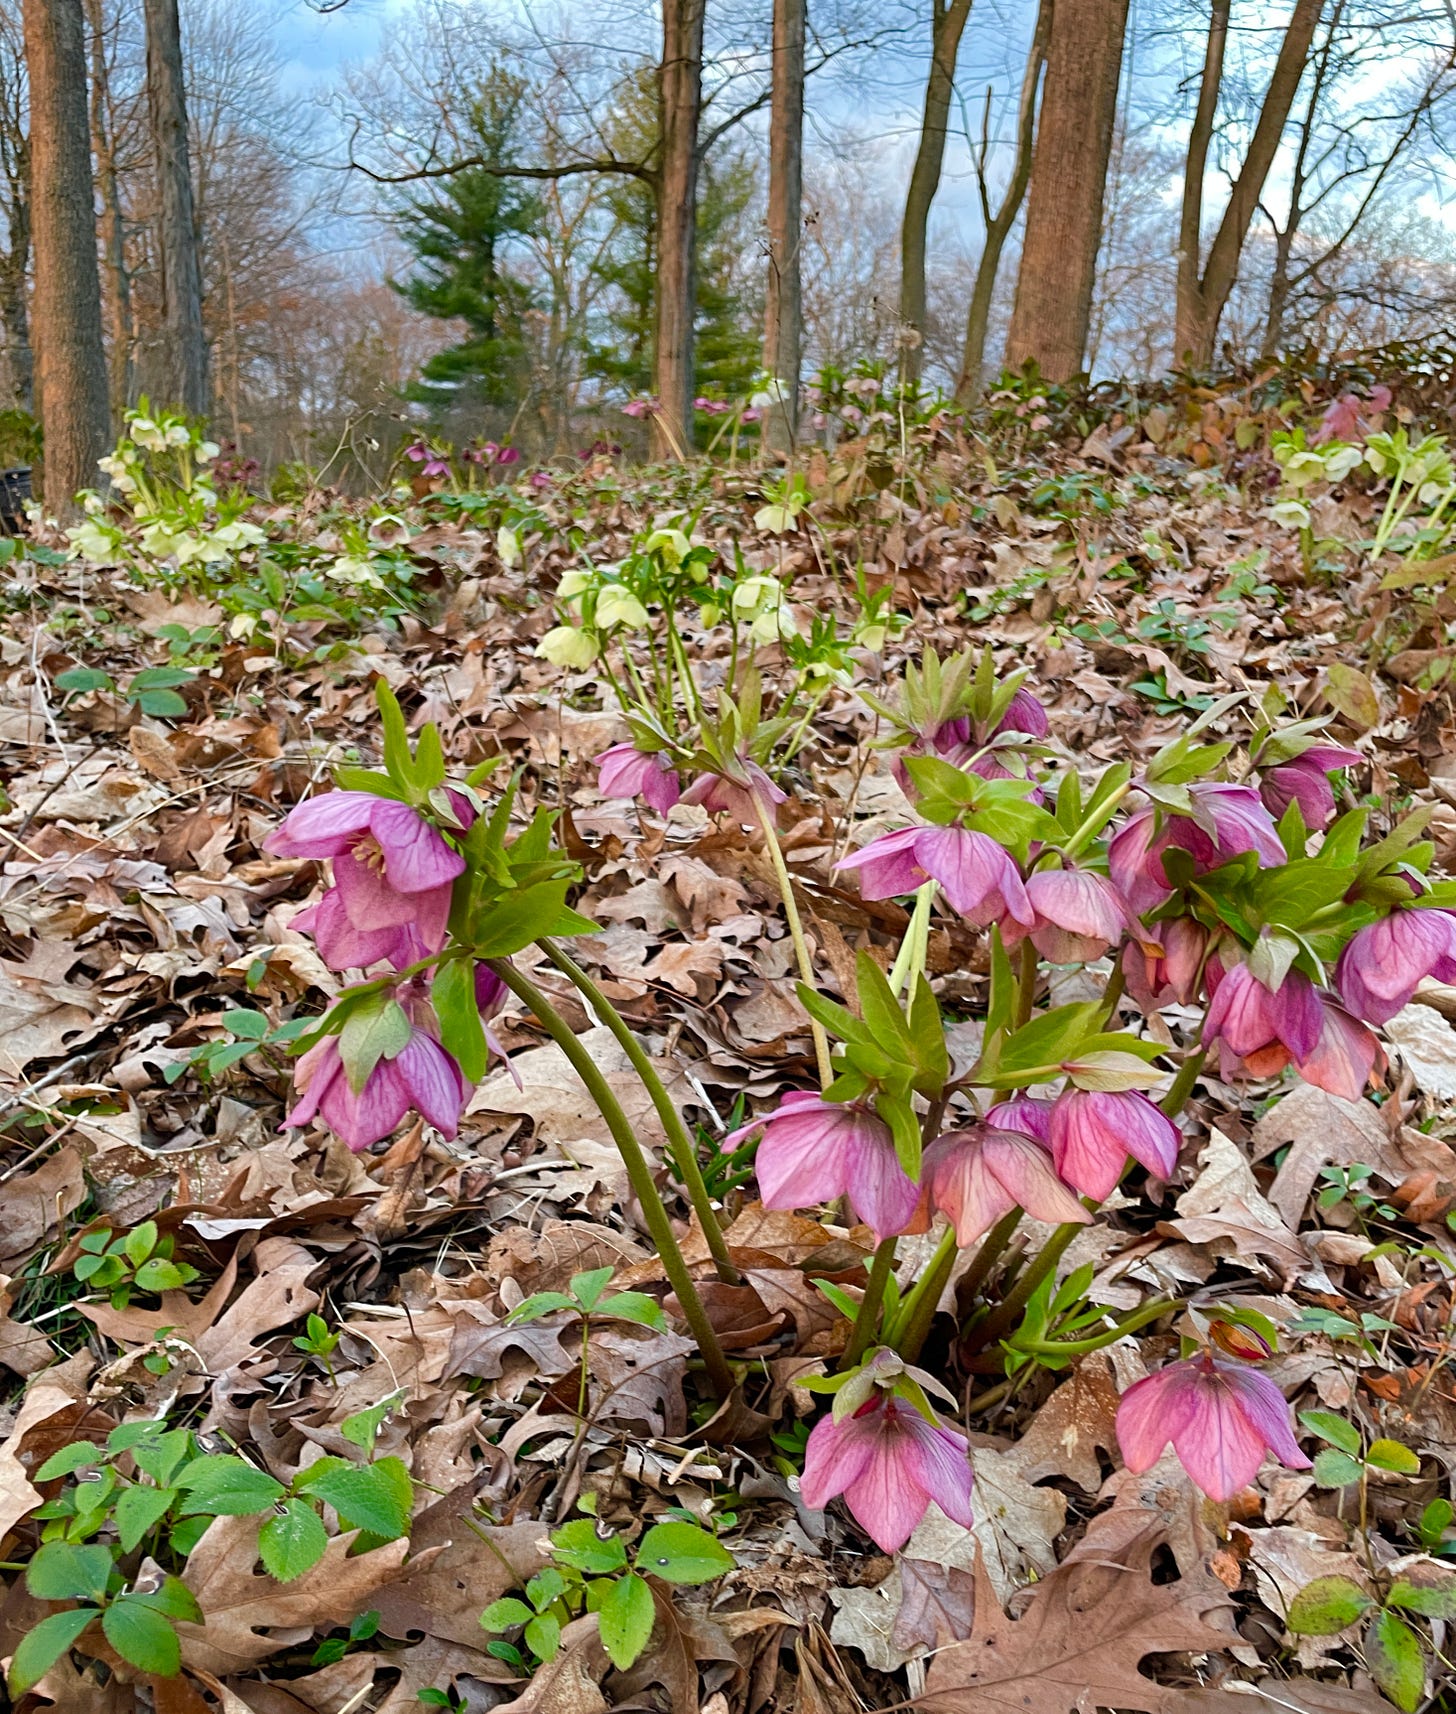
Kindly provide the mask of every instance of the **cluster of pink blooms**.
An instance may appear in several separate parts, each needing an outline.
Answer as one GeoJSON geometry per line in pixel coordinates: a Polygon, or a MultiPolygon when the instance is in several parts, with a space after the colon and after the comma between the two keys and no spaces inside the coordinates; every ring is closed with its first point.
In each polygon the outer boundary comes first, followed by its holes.
{"type": "MultiPolygon", "coordinates": [[[[454,881],[464,870],[464,861],[434,826],[409,805],[362,791],[338,790],[310,799],[294,809],[264,845],[270,853],[286,857],[333,861],[333,884],[318,902],[294,918],[293,926],[312,934],[325,963],[334,971],[369,970],[380,965],[399,972],[439,952],[445,943],[454,881]]],[[[299,1127],[320,1116],[349,1147],[358,1152],[392,1133],[411,1109],[451,1138],[472,1089],[441,1043],[424,981],[414,976],[394,985],[393,997],[410,1023],[409,1037],[397,1053],[380,1057],[358,1090],[350,1086],[337,1035],[327,1035],[299,1058],[294,1074],[300,1098],[284,1122],[299,1127]]],[[[475,970],[476,1000],[484,1019],[498,1011],[506,992],[498,975],[482,965],[475,970]]],[[[451,794],[454,814],[467,827],[474,813],[463,795],[451,794]]]]}
{"type": "Polygon", "coordinates": [[[477,445],[468,445],[461,450],[461,456],[468,462],[483,466],[514,464],[520,460],[520,450],[510,445],[503,445],[487,440],[477,445]]]}
{"type": "MultiPolygon", "coordinates": [[[[1359,1099],[1383,1056],[1374,1032],[1408,1002],[1423,977],[1456,982],[1456,913],[1411,901],[1353,934],[1325,987],[1272,950],[1262,957],[1176,908],[1180,877],[1204,875],[1250,853],[1260,868],[1281,868],[1289,859],[1275,824],[1294,805],[1310,831],[1326,831],[1338,813],[1331,773],[1359,763],[1356,751],[1315,740],[1292,757],[1264,766],[1256,782],[1192,781],[1182,811],[1135,799],[1106,840],[1106,867],[1038,865],[1035,846],[1029,870],[976,825],[918,824],[878,836],[838,865],[857,874],[866,899],[901,898],[934,881],[949,907],[972,924],[995,927],[1008,948],[1028,939],[1045,959],[1061,965],[1120,957],[1129,996],[1145,1009],[1206,1004],[1202,1043],[1216,1051],[1222,1076],[1271,1077],[1292,1066],[1302,1078],[1348,1100],[1359,1099]]],[[[756,1173],[765,1206],[790,1210],[843,1200],[878,1242],[946,1218],[960,1247],[974,1243],[1014,1209],[1055,1224],[1090,1220],[1086,1204],[1110,1195],[1132,1158],[1157,1180],[1175,1172],[1182,1132],[1140,1091],[1078,1087],[1078,1067],[1067,1065],[1068,1083],[1053,1099],[1016,1095],[936,1137],[925,1149],[918,1180],[907,1174],[872,1093],[847,1102],[800,1090],[724,1138],[728,1149],[757,1133],[756,1173]]],[[[1267,1451],[1292,1468],[1306,1468],[1280,1388],[1265,1374],[1206,1352],[1168,1365],[1126,1393],[1117,1426],[1127,1466],[1146,1471],[1169,1444],[1199,1487],[1225,1500],[1251,1481],[1267,1451]]],[[[848,1413],[822,1419],[810,1436],[801,1492],[812,1505],[841,1494],[870,1535],[887,1551],[902,1546],[931,1498],[952,1517],[969,1518],[970,1487],[964,1440],[894,1394],[878,1389],[848,1413]]],[[[1018,735],[1033,743],[1047,736],[1047,713],[1030,693],[1020,688],[991,730],[963,715],[913,734],[894,766],[901,785],[915,793],[905,756],[932,756],[988,780],[1013,778],[1018,735]]],[[[685,795],[669,759],[622,744],[600,756],[602,790],[609,796],[639,795],[661,812],[685,795]]],[[[687,795],[708,802],[697,781],[687,795]]]]}
{"type": "Polygon", "coordinates": [[[1379,421],[1392,402],[1392,391],[1382,383],[1372,389],[1368,401],[1352,391],[1341,395],[1326,408],[1311,444],[1318,446],[1334,440],[1349,442],[1361,440],[1379,425],[1379,421]]]}
{"type": "Polygon", "coordinates": [[[679,802],[701,806],[710,814],[728,814],[733,821],[756,825],[759,819],[754,796],[770,807],[786,801],[786,794],[757,763],[746,757],[737,758],[717,771],[699,771],[685,789],[679,772],[665,751],[646,752],[625,741],[609,748],[594,759],[599,771],[599,788],[607,798],[641,797],[651,808],[663,815],[679,802]]]}
{"type": "Polygon", "coordinates": [[[404,449],[404,457],[421,465],[420,474],[425,477],[450,474],[450,466],[448,457],[430,447],[422,437],[404,449]]]}

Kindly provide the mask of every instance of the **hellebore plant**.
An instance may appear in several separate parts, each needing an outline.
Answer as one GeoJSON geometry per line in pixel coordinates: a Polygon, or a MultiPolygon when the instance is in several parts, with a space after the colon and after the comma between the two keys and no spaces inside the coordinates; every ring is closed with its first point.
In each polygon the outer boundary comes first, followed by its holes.
{"type": "Polygon", "coordinates": [[[478,790],[493,766],[486,763],[457,783],[448,783],[438,731],[425,725],[412,753],[399,703],[381,682],[378,692],[384,730],[384,770],[338,769],[338,789],[300,804],[266,843],[275,854],[332,863],[333,883],[295,922],[313,932],[329,965],[364,974],[298,1042],[297,1099],[284,1124],[303,1126],[321,1118],[352,1150],[362,1150],[390,1135],[411,1112],[452,1138],[471,1090],[499,1049],[488,1024],[511,992],[536,1015],[582,1077],[620,1149],[637,1199],[715,1391],[726,1397],[734,1382],[677,1241],[640,1142],[600,1068],[542,993],[511,962],[511,955],[537,942],[620,1040],[659,1114],[681,1177],[722,1277],[737,1280],[685,1126],[641,1046],[605,997],[551,938],[586,933],[596,926],[566,904],[580,871],[551,844],[554,814],[540,809],[513,838],[514,782],[488,810],[478,790]]]}
{"type": "MultiPolygon", "coordinates": [[[[1065,1249],[1134,1171],[1158,1185],[1176,1176],[1183,1137],[1177,1118],[1210,1051],[1226,1077],[1267,1079],[1288,1073],[1355,1101],[1384,1062],[1375,1033],[1426,978],[1456,973],[1456,884],[1426,880],[1432,853],[1417,816],[1366,845],[1366,809],[1339,810],[1340,773],[1361,759],[1307,721],[1278,729],[1261,713],[1240,771],[1231,744],[1199,737],[1242,698],[1215,705],[1134,777],[1124,763],[1087,782],[1047,744],[1047,721],[1019,676],[997,683],[986,653],[942,665],[933,655],[909,670],[900,707],[866,697],[893,730],[896,769],[915,805],[915,822],[877,835],[838,865],[870,900],[914,897],[903,944],[890,973],[863,951],[847,1006],[802,982],[800,1002],[835,1044],[822,1091],[792,1091],[725,1141],[728,1148],[757,1131],[759,1191],[772,1209],[843,1204],[876,1246],[862,1295],[826,1291],[854,1320],[836,1375],[836,1409],[812,1431],[802,1490],[812,1504],[839,1493],[880,1546],[902,1543],[928,1499],[968,1503],[928,1413],[882,1382],[889,1362],[914,1363],[956,1273],[952,1358],[969,1375],[1004,1376],[982,1399],[1003,1398],[1031,1362],[1055,1369],[1175,1309],[1157,1301],[1124,1318],[1087,1301],[1088,1267],[1055,1284],[1065,1249]],[[990,990],[976,1063],[952,1069],[924,964],[931,919],[938,909],[989,935],[990,990]],[[1052,1003],[1047,965],[1102,966],[1103,997],[1052,1003]],[[896,1239],[944,1221],[934,1251],[909,1281],[895,1281],[896,1239]],[[1038,1249],[1010,1243],[1024,1215],[1054,1227],[1038,1249]],[[1168,1005],[1183,1009],[1175,1032],[1145,1025],[1168,1005]]],[[[1128,1466],[1144,1470],[1170,1441],[1196,1483],[1223,1499],[1251,1480],[1266,1450],[1301,1469],[1282,1393],[1259,1370],[1206,1353],[1182,1358],[1129,1391],[1121,1427],[1128,1466]]]]}

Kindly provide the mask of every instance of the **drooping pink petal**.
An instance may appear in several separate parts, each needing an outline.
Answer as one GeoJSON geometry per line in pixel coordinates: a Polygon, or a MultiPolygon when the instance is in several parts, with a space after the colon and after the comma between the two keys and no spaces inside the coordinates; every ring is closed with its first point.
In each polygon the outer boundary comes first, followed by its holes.
{"type": "Polygon", "coordinates": [[[1245,1416],[1262,1437],[1269,1450],[1279,1462],[1292,1469],[1311,1469],[1311,1461],[1300,1449],[1292,1431],[1288,1404],[1278,1385],[1267,1375],[1254,1368],[1219,1363],[1218,1373],[1245,1416]]]}
{"type": "Polygon", "coordinates": [[[1179,1129],[1140,1091],[1096,1091],[1068,1088],[1056,1099],[1051,1118],[1051,1145],[1057,1174],[1078,1191],[1101,1201],[1115,1188],[1129,1154],[1157,1177],[1168,1178],[1175,1168],[1181,1140],[1179,1129]]]}
{"type": "Polygon", "coordinates": [[[1183,1431],[1200,1403],[1190,1368],[1184,1363],[1172,1363],[1135,1383],[1121,1396],[1116,1415],[1116,1434],[1125,1465],[1135,1474],[1143,1474],[1154,1466],[1174,1437],[1183,1431]]]}
{"type": "Polygon", "coordinates": [[[1049,720],[1045,708],[1026,686],[1022,685],[1016,689],[996,730],[997,733],[1016,732],[1038,739],[1046,737],[1049,730],[1049,720]]]}
{"type": "Polygon", "coordinates": [[[1134,813],[1113,836],[1108,847],[1108,860],[1111,879],[1133,914],[1141,916],[1163,902],[1171,893],[1160,860],[1160,853],[1167,843],[1166,835],[1158,832],[1156,814],[1151,808],[1134,813]]]}
{"type": "Polygon", "coordinates": [[[1053,1101],[1022,1094],[1012,1096],[1007,1100],[992,1107],[985,1116],[985,1122],[989,1127],[1023,1133],[1050,1147],[1053,1101]]]}
{"type": "Polygon", "coordinates": [[[806,1447],[803,1473],[798,1487],[804,1504],[820,1510],[860,1477],[873,1454],[876,1436],[874,1429],[855,1416],[838,1423],[827,1414],[812,1429],[806,1447]]]}
{"type": "Polygon", "coordinates": [[[918,861],[915,847],[922,830],[918,827],[908,827],[877,837],[836,864],[837,870],[860,870],[860,895],[870,901],[912,894],[931,878],[918,861]]]}
{"type": "Polygon", "coordinates": [[[355,837],[370,827],[375,807],[381,800],[368,792],[335,790],[309,799],[293,809],[285,821],[264,840],[264,849],[274,855],[315,860],[337,856],[349,849],[355,837]]]}
{"type": "Polygon", "coordinates": [[[1336,968],[1336,984],[1350,1012],[1367,1023],[1381,1027],[1408,1003],[1422,979],[1431,976],[1441,981],[1456,981],[1456,915],[1441,909],[1400,909],[1358,931],[1344,948],[1336,968]]]}
{"type": "Polygon", "coordinates": [[[933,1206],[947,1217],[954,1228],[957,1244],[963,1248],[973,1243],[1016,1206],[1017,1201],[988,1167],[977,1130],[947,1134],[935,1140],[925,1152],[922,1174],[933,1206]]]}
{"type": "Polygon", "coordinates": [[[1030,928],[1036,917],[1013,860],[995,840],[975,830],[956,827],[927,827],[920,830],[913,849],[919,866],[940,884],[953,910],[982,927],[1004,915],[1030,928]]]}
{"type": "Polygon", "coordinates": [[[930,1497],[919,1479],[919,1445],[906,1433],[905,1420],[913,1412],[891,1400],[879,1410],[879,1427],[872,1441],[870,1455],[859,1475],[844,1490],[844,1498],[855,1518],[883,1551],[893,1553],[902,1547],[923,1517],[930,1497]]]}
{"type": "Polygon", "coordinates": [[[298,1098],[283,1120],[281,1128],[303,1127],[311,1123],[334,1082],[344,1076],[337,1037],[327,1035],[301,1055],[295,1063],[293,1074],[298,1098]]]}
{"type": "Polygon", "coordinates": [[[1323,1027],[1314,1051],[1296,1062],[1301,1079],[1346,1101],[1361,1101],[1377,1062],[1384,1064],[1384,1052],[1372,1031],[1330,1000],[1323,1003],[1323,1027]]]}
{"type": "Polygon", "coordinates": [[[1036,915],[1031,937],[1040,954],[1053,963],[1066,964],[1096,960],[1122,937],[1129,920],[1127,907],[1110,880],[1090,871],[1061,869],[1038,871],[1028,878],[1025,891],[1036,915]]]}
{"type": "Polygon", "coordinates": [[[417,913],[417,896],[394,887],[379,867],[380,856],[364,841],[356,849],[333,858],[335,886],[346,915],[355,928],[367,931],[388,928],[397,928],[413,921],[417,913]]]}
{"type": "Polygon", "coordinates": [[[1092,1216],[1057,1174],[1047,1148],[1029,1136],[1012,1131],[987,1129],[984,1134],[982,1152],[988,1169],[1016,1204],[1034,1219],[1053,1224],[1090,1224],[1092,1216]]]}
{"type": "Polygon", "coordinates": [[[385,873],[391,885],[403,893],[417,893],[452,882],[465,868],[464,858],[448,846],[439,831],[408,805],[380,798],[371,818],[370,827],[384,855],[385,873]]]}
{"type": "Polygon", "coordinates": [[[920,1200],[920,1186],[907,1176],[897,1157],[889,1127],[876,1118],[871,1126],[859,1126],[845,1143],[844,1189],[854,1213],[870,1227],[877,1244],[908,1229],[920,1200]]]}
{"type": "Polygon", "coordinates": [[[1241,1401],[1218,1377],[1200,1378],[1195,1407],[1171,1435],[1177,1458],[1199,1488],[1213,1499],[1225,1502],[1251,1483],[1263,1461],[1266,1449],[1265,1437],[1244,1411],[1241,1401]]]}
{"type": "Polygon", "coordinates": [[[417,1029],[392,1064],[407,1090],[410,1106],[416,1110],[448,1139],[453,1139],[457,1132],[460,1115],[469,1090],[454,1059],[425,1031],[417,1029]]]}
{"type": "Polygon", "coordinates": [[[942,1425],[929,1423],[917,1411],[902,1410],[902,1431],[907,1433],[916,1454],[916,1479],[919,1487],[949,1518],[969,1529],[974,1523],[972,1504],[972,1473],[968,1455],[968,1442],[965,1436],[942,1425]]]}
{"type": "Polygon", "coordinates": [[[338,886],[328,890],[316,904],[297,914],[289,924],[290,928],[313,935],[321,957],[330,969],[337,971],[352,969],[366,970],[376,963],[387,960],[397,968],[410,961],[407,955],[399,956],[410,940],[407,933],[399,924],[372,929],[360,929],[351,922],[338,886]]]}

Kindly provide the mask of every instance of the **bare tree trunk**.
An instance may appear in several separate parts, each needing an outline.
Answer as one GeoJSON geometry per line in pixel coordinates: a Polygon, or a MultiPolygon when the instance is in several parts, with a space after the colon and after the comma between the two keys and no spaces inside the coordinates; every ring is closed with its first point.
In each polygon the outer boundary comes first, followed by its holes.
{"type": "Polygon", "coordinates": [[[941,176],[959,45],[973,0],[932,0],[932,58],[926,88],[920,137],[906,198],[901,237],[901,276],[899,310],[902,337],[900,371],[902,382],[917,383],[922,373],[926,310],[926,261],[928,218],[941,176]]]}
{"type": "Polygon", "coordinates": [[[10,222],[10,249],[0,273],[0,322],[4,328],[13,403],[23,410],[33,412],[35,407],[34,368],[26,277],[30,249],[29,210],[25,206],[18,221],[13,212],[10,222]]]}
{"type": "Polygon", "coordinates": [[[48,508],[60,518],[77,516],[74,494],[95,481],[97,460],[107,449],[109,418],[89,140],[84,19],[80,0],[23,0],[23,16],[26,62],[30,81],[33,243],[35,252],[33,314],[38,361],[37,379],[44,440],[43,498],[48,508]]]}
{"type": "Polygon", "coordinates": [[[804,103],[806,0],[774,0],[767,226],[769,253],[763,367],[782,382],[783,397],[767,418],[765,439],[768,445],[792,449],[796,436],[802,338],[802,143],[804,103]]]}
{"type": "Polygon", "coordinates": [[[160,200],[160,255],[171,402],[192,416],[206,416],[210,410],[199,247],[190,167],[180,31],[177,0],[144,0],[148,102],[160,200]]]}
{"type": "Polygon", "coordinates": [[[1012,368],[1034,359],[1049,380],[1064,381],[1083,368],[1129,0],[1055,0],[1047,48],[1046,80],[1031,169],[1026,229],[1008,340],[1007,362],[1012,368]]]}
{"type": "Polygon", "coordinates": [[[91,43],[91,76],[90,107],[91,143],[101,207],[100,236],[104,262],[103,303],[110,340],[110,385],[112,410],[119,414],[131,403],[133,370],[133,327],[118,180],[113,145],[109,77],[105,49],[103,0],[85,0],[91,43]]]}
{"type": "Polygon", "coordinates": [[[660,120],[661,156],[658,180],[658,264],[655,368],[659,413],[654,419],[654,450],[659,457],[685,456],[690,446],[693,418],[696,216],[705,0],[663,0],[663,52],[660,73],[660,120]]]}
{"type": "Polygon", "coordinates": [[[1203,177],[1221,80],[1223,55],[1222,35],[1227,29],[1229,0],[1214,0],[1203,78],[1185,172],[1175,319],[1175,353],[1198,370],[1211,366],[1218,323],[1237,276],[1243,246],[1283,134],[1325,0],[1296,0],[1250,143],[1205,264],[1199,267],[1203,177]]]}
{"type": "Polygon", "coordinates": [[[969,403],[980,393],[991,305],[1003,250],[1024,198],[1031,173],[1039,82],[1045,62],[1054,0],[1041,0],[1024,75],[1019,107],[1016,152],[1011,179],[1001,205],[993,212],[990,206],[987,167],[990,144],[990,92],[988,88],[976,168],[985,235],[972,292],[956,396],[963,403],[969,403]]]}

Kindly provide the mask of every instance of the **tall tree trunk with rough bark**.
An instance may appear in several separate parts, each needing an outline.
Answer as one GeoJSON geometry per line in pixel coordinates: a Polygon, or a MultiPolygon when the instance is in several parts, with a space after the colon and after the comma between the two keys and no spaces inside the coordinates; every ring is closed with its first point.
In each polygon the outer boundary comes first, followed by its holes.
{"type": "Polygon", "coordinates": [[[901,276],[899,310],[902,339],[900,373],[904,382],[917,383],[922,373],[927,308],[926,265],[928,218],[941,176],[959,45],[973,0],[932,0],[932,51],[918,148],[907,192],[901,232],[901,276]]]}
{"type": "Polygon", "coordinates": [[[774,0],[773,17],[768,209],[767,214],[768,262],[763,368],[783,383],[783,398],[766,420],[766,442],[771,446],[790,449],[796,437],[802,337],[801,245],[802,241],[802,148],[807,0],[774,0]]]}
{"type": "Polygon", "coordinates": [[[210,409],[199,246],[191,178],[180,31],[177,0],[144,0],[149,115],[159,191],[160,245],[169,400],[193,416],[206,416],[210,409]]]}
{"type": "Polygon", "coordinates": [[[131,401],[133,370],[133,325],[118,178],[115,162],[109,71],[107,64],[103,0],[85,0],[91,47],[91,79],[90,102],[91,143],[100,203],[99,234],[103,259],[103,309],[110,342],[110,390],[113,413],[122,413],[131,401]]]}
{"type": "Polygon", "coordinates": [[[696,218],[705,0],[663,0],[663,47],[659,78],[661,156],[658,177],[658,263],[655,369],[659,411],[654,420],[654,450],[659,457],[684,457],[690,447],[693,419],[696,218]]]}
{"type": "Polygon", "coordinates": [[[76,516],[75,493],[97,481],[97,460],[108,450],[109,418],[90,152],[84,20],[81,0],[23,0],[23,26],[30,95],[34,271],[33,324],[37,355],[37,387],[44,438],[43,497],[48,509],[62,519],[76,516]]]}
{"type": "Polygon", "coordinates": [[[1024,198],[1031,173],[1039,85],[1045,61],[1054,0],[1041,0],[1025,69],[1018,112],[1017,143],[1011,178],[1000,206],[993,212],[990,203],[987,170],[990,147],[990,93],[988,89],[976,169],[985,233],[971,298],[956,395],[962,403],[971,403],[979,394],[984,366],[986,340],[995,286],[1003,250],[1024,198]]]}
{"type": "Polygon", "coordinates": [[[1212,364],[1218,322],[1237,278],[1243,246],[1286,126],[1325,0],[1296,0],[1249,146],[1206,260],[1200,263],[1204,177],[1221,84],[1230,0],[1214,0],[1198,102],[1186,160],[1179,248],[1175,321],[1175,355],[1199,370],[1212,364]]]}
{"type": "Polygon", "coordinates": [[[1129,0],[1055,0],[1048,41],[1045,83],[1032,162],[1025,234],[1008,341],[1007,364],[1014,368],[1033,358],[1047,379],[1060,382],[1079,372],[1084,362],[1129,0]]]}

